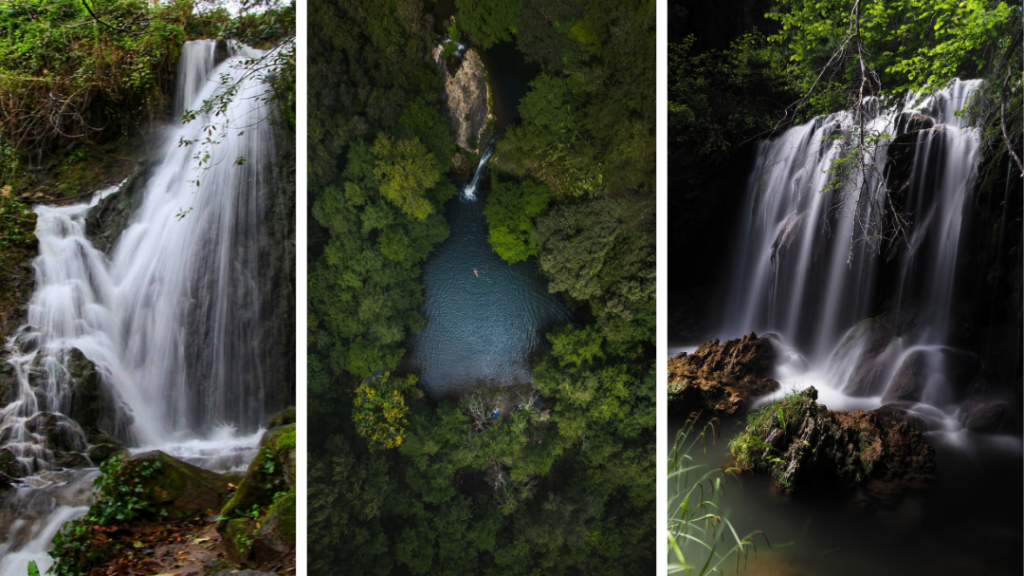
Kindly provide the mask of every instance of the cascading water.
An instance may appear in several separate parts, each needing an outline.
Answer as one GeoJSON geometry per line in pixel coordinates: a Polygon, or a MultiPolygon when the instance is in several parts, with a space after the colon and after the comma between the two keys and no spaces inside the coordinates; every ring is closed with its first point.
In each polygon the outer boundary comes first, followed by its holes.
{"type": "Polygon", "coordinates": [[[489,160],[493,154],[494,150],[494,146],[489,146],[485,151],[478,165],[470,184],[463,189],[463,194],[466,199],[475,200],[475,194],[479,180],[484,172],[489,160]]]}
{"type": "Polygon", "coordinates": [[[954,433],[962,430],[955,417],[966,387],[982,373],[977,356],[949,347],[953,288],[962,228],[976,176],[980,135],[956,111],[963,109],[979,81],[958,81],[918,102],[909,97],[903,108],[884,111],[865,121],[865,131],[890,134],[895,140],[882,139],[864,155],[879,168],[835,186],[830,168],[849,151],[848,144],[830,137],[854,126],[858,119],[849,111],[817,118],[761,145],[747,191],[740,242],[732,276],[724,333],[731,336],[751,331],[776,333],[783,352],[777,374],[786,388],[800,388],[813,383],[822,393],[822,401],[832,408],[874,408],[891,401],[906,400],[938,427],[954,433]],[[899,277],[897,300],[885,319],[864,320],[877,310],[875,288],[886,255],[882,238],[862,237],[863,223],[883,217],[877,211],[891,199],[910,222],[906,240],[898,241],[899,277]],[[898,142],[914,150],[909,186],[894,190],[887,149],[898,142]],[[878,180],[886,178],[889,191],[878,180]]]}
{"type": "Polygon", "coordinates": [[[87,433],[68,414],[72,409],[82,365],[89,365],[102,383],[104,430],[139,450],[158,448],[204,467],[223,470],[243,468],[254,453],[268,410],[282,407],[268,405],[263,374],[268,362],[263,324],[267,313],[263,220],[267,209],[274,149],[265,78],[240,74],[239,63],[264,53],[237,44],[218,51],[215,41],[192,41],[184,45],[178,77],[177,110],[196,109],[223,90],[222,75],[239,77],[237,91],[221,115],[205,114],[166,133],[157,155],[160,160],[147,174],[140,203],[109,257],[93,246],[86,234],[86,214],[106,195],[118,192],[116,188],[102,191],[86,204],[37,208],[36,288],[28,307],[28,320],[7,343],[8,359],[17,376],[17,395],[0,413],[0,451],[15,455],[22,480],[5,505],[39,501],[42,493],[54,493],[9,529],[1,549],[0,576],[23,576],[31,559],[48,566],[48,544],[62,523],[84,512],[91,497],[87,455],[87,433]]]}

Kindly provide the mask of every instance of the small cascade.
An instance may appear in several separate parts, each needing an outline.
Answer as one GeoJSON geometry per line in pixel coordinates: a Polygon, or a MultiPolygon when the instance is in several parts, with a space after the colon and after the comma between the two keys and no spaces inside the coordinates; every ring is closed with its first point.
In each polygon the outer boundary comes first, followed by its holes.
{"type": "Polygon", "coordinates": [[[474,201],[478,183],[486,168],[489,160],[493,154],[494,150],[494,145],[489,145],[482,156],[472,179],[468,186],[463,189],[463,197],[468,200],[474,201]]]}
{"type": "Polygon", "coordinates": [[[7,493],[0,502],[0,561],[0,576],[26,576],[30,562],[36,562],[41,574],[45,574],[53,562],[48,552],[53,538],[65,523],[85,514],[92,500],[92,485],[99,472],[95,470],[69,470],[60,472],[45,473],[39,476],[24,479],[23,485],[7,493]]]}
{"type": "Polygon", "coordinates": [[[784,352],[777,372],[784,384],[796,388],[812,384],[821,389],[824,403],[834,408],[872,408],[893,400],[914,403],[940,429],[949,429],[970,384],[981,376],[981,364],[975,355],[949,347],[954,282],[963,226],[971,208],[970,196],[976,177],[981,135],[956,113],[963,108],[980,81],[958,81],[924,98],[908,97],[901,107],[879,111],[864,123],[867,132],[890,134],[864,154],[879,170],[836,183],[829,167],[847,154],[849,143],[833,136],[860,124],[853,111],[843,111],[791,128],[778,138],[761,144],[747,190],[739,248],[735,257],[723,334],[773,332],[784,352]],[[876,212],[891,201],[910,223],[906,239],[886,245],[884,237],[859,237],[864,222],[886,217],[876,212]],[[881,317],[865,320],[876,313],[876,288],[886,257],[895,257],[896,298],[891,310],[881,317]],[[889,146],[901,146],[912,151],[911,174],[896,175],[889,146]],[[910,184],[896,189],[891,184],[899,177],[910,184]],[[885,177],[889,190],[878,184],[885,177]]]}

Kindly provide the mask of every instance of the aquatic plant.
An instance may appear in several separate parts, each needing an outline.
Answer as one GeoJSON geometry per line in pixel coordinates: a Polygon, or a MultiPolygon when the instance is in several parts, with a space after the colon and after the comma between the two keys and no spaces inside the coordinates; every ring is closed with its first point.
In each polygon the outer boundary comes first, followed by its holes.
{"type": "Polygon", "coordinates": [[[738,472],[735,467],[711,469],[707,463],[699,463],[693,451],[699,447],[701,453],[706,453],[708,438],[714,442],[717,420],[712,420],[698,429],[698,420],[688,420],[678,433],[669,461],[669,513],[668,540],[670,551],[669,572],[700,576],[722,572],[720,568],[729,558],[734,558],[737,571],[742,556],[745,566],[748,553],[752,547],[756,553],[755,535],[760,534],[768,544],[767,536],[759,530],[740,537],[731,522],[721,513],[718,503],[724,488],[724,481],[738,472]]]}

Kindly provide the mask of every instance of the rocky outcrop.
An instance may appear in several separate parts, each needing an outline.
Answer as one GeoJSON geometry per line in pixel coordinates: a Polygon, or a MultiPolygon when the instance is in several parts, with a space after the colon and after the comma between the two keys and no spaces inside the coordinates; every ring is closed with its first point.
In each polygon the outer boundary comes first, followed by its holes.
{"type": "MultiPolygon", "coordinates": [[[[296,426],[294,422],[269,429],[264,435],[257,452],[235,494],[222,509],[217,528],[223,539],[227,555],[236,562],[269,561],[286,555],[295,547],[296,463],[296,426]]],[[[287,420],[287,410],[284,417],[276,416],[273,420],[287,420]]]]}
{"type": "MultiPolygon", "coordinates": [[[[446,112],[455,134],[455,141],[461,149],[476,153],[480,147],[482,135],[487,123],[492,117],[490,106],[489,88],[486,79],[487,73],[479,54],[471,47],[461,58],[460,64],[453,74],[443,62],[438,62],[444,82],[443,97],[446,104],[446,112]]],[[[435,49],[434,56],[435,61],[439,60],[442,50],[440,46],[435,49]]]]}
{"type": "Polygon", "coordinates": [[[926,441],[921,431],[899,414],[892,411],[883,414],[861,411],[832,411],[817,403],[817,391],[811,387],[802,392],[787,395],[785,399],[767,406],[750,416],[746,430],[730,442],[730,446],[740,468],[767,472],[779,488],[789,492],[816,492],[838,488],[851,490],[861,500],[887,500],[907,490],[925,487],[935,471],[934,450],[926,441]]]}
{"type": "Polygon", "coordinates": [[[718,339],[702,344],[693,354],[681,353],[669,361],[669,414],[685,416],[698,412],[704,415],[728,415],[736,413],[751,399],[778,389],[779,383],[768,376],[776,356],[776,349],[767,337],[759,338],[752,332],[745,337],[720,344],[718,339]]]}

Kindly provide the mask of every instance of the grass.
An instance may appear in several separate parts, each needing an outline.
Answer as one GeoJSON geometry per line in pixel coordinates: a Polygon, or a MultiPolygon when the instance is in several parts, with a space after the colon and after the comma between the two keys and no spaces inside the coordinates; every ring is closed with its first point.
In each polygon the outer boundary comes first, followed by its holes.
{"type": "MultiPolygon", "coordinates": [[[[770,453],[773,449],[764,441],[775,424],[787,435],[800,424],[805,403],[809,399],[800,392],[786,392],[784,397],[750,414],[748,418],[745,430],[730,441],[730,449],[735,458],[740,469],[753,469],[764,463],[761,455],[766,448],[770,453]]],[[[769,455],[767,459],[772,460],[774,456],[769,455]]]]}
{"type": "Polygon", "coordinates": [[[756,552],[755,535],[759,534],[769,543],[764,533],[758,530],[741,537],[727,518],[721,513],[718,502],[724,490],[724,481],[730,476],[736,476],[738,468],[711,468],[708,464],[698,462],[695,452],[706,454],[708,439],[714,440],[718,420],[713,420],[698,430],[696,420],[689,420],[677,435],[669,463],[669,524],[667,533],[670,552],[669,574],[683,573],[689,576],[700,576],[723,573],[721,567],[733,557],[737,573],[742,556],[745,566],[748,553],[751,548],[756,552]]]}

